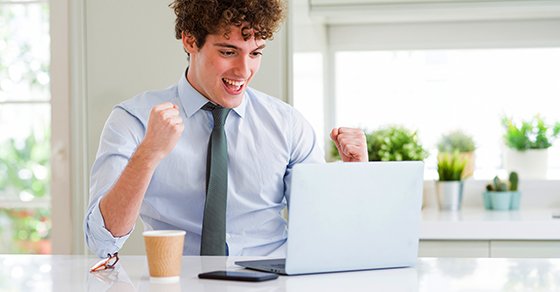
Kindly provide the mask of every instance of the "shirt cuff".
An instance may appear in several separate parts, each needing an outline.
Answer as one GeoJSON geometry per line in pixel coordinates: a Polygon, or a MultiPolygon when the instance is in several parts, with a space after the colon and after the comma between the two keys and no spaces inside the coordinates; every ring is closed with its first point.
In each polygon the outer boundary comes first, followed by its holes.
{"type": "Polygon", "coordinates": [[[89,238],[88,243],[91,250],[98,256],[102,258],[107,257],[108,254],[112,254],[119,251],[122,247],[130,235],[134,230],[135,226],[125,235],[118,237],[113,236],[109,230],[105,226],[104,220],[99,207],[101,197],[93,207],[89,215],[89,219],[87,225],[87,234],[89,238]]]}

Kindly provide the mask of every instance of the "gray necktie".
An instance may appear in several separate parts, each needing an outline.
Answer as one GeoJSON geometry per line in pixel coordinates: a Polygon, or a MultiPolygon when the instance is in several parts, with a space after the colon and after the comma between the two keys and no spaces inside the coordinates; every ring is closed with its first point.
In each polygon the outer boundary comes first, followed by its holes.
{"type": "Polygon", "coordinates": [[[202,109],[212,112],[214,120],[214,126],[212,130],[208,147],[207,166],[206,176],[207,180],[206,199],[205,203],[202,230],[201,250],[200,255],[209,255],[222,256],[227,255],[225,238],[226,224],[227,186],[228,179],[227,170],[228,166],[227,143],[224,127],[225,122],[230,109],[225,108],[208,102],[202,109]]]}

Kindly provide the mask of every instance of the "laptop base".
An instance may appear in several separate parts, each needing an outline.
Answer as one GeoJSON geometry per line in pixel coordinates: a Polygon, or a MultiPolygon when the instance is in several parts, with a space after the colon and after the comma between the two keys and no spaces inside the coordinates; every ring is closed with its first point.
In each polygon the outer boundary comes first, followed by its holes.
{"type": "Polygon", "coordinates": [[[270,272],[283,275],[287,275],[285,269],[285,259],[271,259],[269,260],[263,260],[241,261],[236,261],[235,264],[244,267],[248,269],[267,272],[270,272]]]}

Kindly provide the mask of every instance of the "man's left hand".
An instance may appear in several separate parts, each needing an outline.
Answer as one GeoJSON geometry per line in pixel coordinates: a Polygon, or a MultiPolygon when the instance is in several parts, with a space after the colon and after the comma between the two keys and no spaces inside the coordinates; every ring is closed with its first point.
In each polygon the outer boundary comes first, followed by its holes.
{"type": "Polygon", "coordinates": [[[342,161],[347,162],[368,162],[368,156],[366,138],[364,133],[361,129],[353,128],[348,128],[342,127],[332,129],[330,136],[337,148],[342,161]]]}

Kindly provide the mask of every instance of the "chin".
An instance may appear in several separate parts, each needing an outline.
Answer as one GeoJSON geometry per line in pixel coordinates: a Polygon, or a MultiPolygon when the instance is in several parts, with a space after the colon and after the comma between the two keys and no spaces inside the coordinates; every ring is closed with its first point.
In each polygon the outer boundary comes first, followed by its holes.
{"type": "Polygon", "coordinates": [[[235,108],[239,106],[242,102],[244,97],[244,93],[243,91],[240,95],[234,96],[228,96],[220,99],[220,100],[219,104],[224,107],[227,108],[235,108]]]}
{"type": "Polygon", "coordinates": [[[242,100],[241,99],[238,101],[232,102],[228,102],[223,105],[221,105],[227,108],[234,108],[238,107],[241,103],[242,100]]]}

